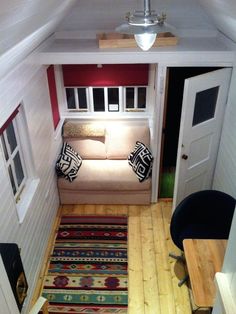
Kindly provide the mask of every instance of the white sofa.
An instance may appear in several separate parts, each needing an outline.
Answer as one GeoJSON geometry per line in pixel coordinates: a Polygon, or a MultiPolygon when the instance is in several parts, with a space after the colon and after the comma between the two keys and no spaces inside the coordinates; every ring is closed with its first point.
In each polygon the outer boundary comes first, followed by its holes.
{"type": "Polygon", "coordinates": [[[63,178],[58,178],[58,186],[61,204],[149,204],[151,199],[151,177],[140,183],[136,175],[127,161],[127,157],[134,148],[137,140],[150,147],[150,134],[148,125],[120,125],[117,123],[105,126],[99,125],[97,134],[89,132],[82,132],[82,134],[75,132],[67,132],[67,125],[77,123],[68,121],[64,126],[63,139],[81,156],[83,160],[76,179],[71,182],[63,178]]]}

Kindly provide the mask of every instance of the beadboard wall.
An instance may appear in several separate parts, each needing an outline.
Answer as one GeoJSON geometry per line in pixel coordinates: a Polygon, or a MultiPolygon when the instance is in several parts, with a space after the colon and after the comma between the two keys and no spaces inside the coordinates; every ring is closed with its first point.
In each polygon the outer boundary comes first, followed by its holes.
{"type": "Polygon", "coordinates": [[[217,162],[214,180],[213,184],[213,188],[218,189],[230,194],[236,198],[236,87],[236,69],[234,69],[232,75],[231,84],[227,106],[224,120],[221,140],[217,162]]]}
{"type": "Polygon", "coordinates": [[[62,0],[49,0],[45,1],[37,0],[32,1],[32,0],[7,0],[1,1],[0,20],[0,77],[6,75],[10,68],[16,65],[20,62],[47,37],[53,33],[55,28],[61,20],[72,8],[77,1],[73,0],[66,1],[62,0]]]}
{"type": "MultiPolygon", "coordinates": [[[[234,69],[232,77],[231,84],[225,118],[222,132],[222,136],[219,151],[215,174],[213,188],[223,191],[230,194],[236,198],[236,88],[235,90],[236,82],[236,69],[234,69]]],[[[223,296],[217,299],[216,305],[213,311],[214,314],[229,313],[233,313],[231,308],[230,312],[226,311],[228,299],[235,300],[236,298],[236,276],[235,253],[236,225],[236,211],[233,221],[229,241],[222,270],[222,273],[226,274],[226,282],[231,295],[226,295],[226,298],[220,301],[223,296]],[[223,304],[226,304],[226,308],[223,309],[223,304]]],[[[234,305],[236,308],[236,303],[234,305]]]]}
{"type": "Polygon", "coordinates": [[[27,307],[33,292],[34,286],[36,282],[38,273],[42,264],[42,259],[47,243],[52,224],[58,209],[59,203],[54,168],[54,163],[61,145],[61,139],[55,140],[52,116],[47,82],[46,67],[31,65],[26,60],[4,79],[0,81],[0,97],[1,101],[0,112],[0,125],[2,125],[6,119],[18,104],[22,103],[25,110],[33,157],[36,170],[36,174],[40,181],[36,193],[23,221],[20,225],[19,223],[14,200],[12,195],[11,188],[4,160],[3,151],[0,151],[0,178],[1,182],[0,197],[0,242],[14,242],[18,244],[21,249],[21,255],[27,278],[29,285],[29,291],[25,307],[22,313],[28,313],[27,307]]]}

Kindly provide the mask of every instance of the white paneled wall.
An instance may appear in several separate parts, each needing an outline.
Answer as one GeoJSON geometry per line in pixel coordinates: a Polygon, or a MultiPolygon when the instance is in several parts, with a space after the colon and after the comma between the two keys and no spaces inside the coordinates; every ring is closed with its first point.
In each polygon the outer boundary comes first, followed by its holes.
{"type": "Polygon", "coordinates": [[[223,125],[222,136],[219,151],[215,173],[215,179],[214,177],[213,187],[216,189],[222,190],[236,198],[236,87],[236,69],[234,69],[232,77],[230,91],[225,115],[225,119],[223,125]]]}
{"type": "Polygon", "coordinates": [[[70,0],[66,1],[62,0],[49,0],[45,1],[37,0],[1,0],[0,3],[0,77],[6,74],[10,68],[16,65],[20,62],[45,39],[54,32],[55,28],[63,17],[68,13],[76,2],[76,0],[70,0]]]}
{"type": "Polygon", "coordinates": [[[50,20],[55,19],[58,14],[73,3],[73,1],[53,0],[48,0],[42,3],[42,1],[38,0],[33,1],[31,0],[18,1],[14,0],[2,0],[0,6],[1,6],[0,15],[0,55],[23,39],[27,37],[41,27],[49,22],[50,20]],[[6,36],[6,34],[10,34],[10,36],[6,36]]]}
{"type": "MultiPolygon", "coordinates": [[[[0,125],[2,125],[6,119],[18,104],[22,103],[25,109],[28,128],[35,166],[37,175],[40,180],[39,186],[22,224],[19,224],[14,200],[13,198],[2,151],[0,151],[0,178],[1,182],[0,197],[0,242],[15,242],[20,246],[23,263],[29,285],[29,294],[26,304],[29,302],[42,262],[43,255],[45,250],[52,225],[55,216],[59,205],[59,201],[55,177],[54,164],[61,145],[61,140],[55,140],[46,73],[46,67],[33,66],[26,62],[18,66],[16,70],[8,75],[5,79],[0,81],[0,97],[1,101],[0,112],[0,125]]],[[[28,313],[27,308],[22,313],[28,313]]]]}
{"type": "Polygon", "coordinates": [[[236,41],[236,9],[236,5],[235,1],[231,0],[199,0],[200,4],[202,5],[204,9],[209,15],[212,19],[214,22],[216,26],[222,33],[227,35],[227,37],[232,39],[235,43],[236,41]]]}
{"type": "MultiPolygon", "coordinates": [[[[222,133],[222,135],[214,179],[213,188],[226,192],[236,198],[236,87],[236,69],[234,69],[233,73],[228,101],[222,133]]],[[[222,270],[227,281],[227,286],[229,287],[231,296],[226,296],[222,303],[220,298],[218,298],[216,305],[213,311],[214,314],[222,313],[222,306],[225,301],[227,305],[227,299],[230,300],[230,297],[235,303],[236,293],[236,274],[235,251],[236,227],[236,211],[235,213],[230,234],[230,236],[222,270]]],[[[225,311],[225,313],[235,313],[232,309],[229,312],[225,311]]],[[[236,308],[236,303],[234,305],[236,308]]]]}

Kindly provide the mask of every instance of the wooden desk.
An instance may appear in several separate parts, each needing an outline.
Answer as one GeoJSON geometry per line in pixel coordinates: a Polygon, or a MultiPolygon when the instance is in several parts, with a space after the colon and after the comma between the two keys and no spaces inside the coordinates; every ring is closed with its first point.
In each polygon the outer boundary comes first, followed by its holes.
{"type": "Polygon", "coordinates": [[[199,307],[213,307],[216,292],[215,288],[214,279],[215,273],[221,271],[227,243],[227,240],[184,239],[183,243],[184,249],[187,266],[191,284],[194,302],[199,307]]]}

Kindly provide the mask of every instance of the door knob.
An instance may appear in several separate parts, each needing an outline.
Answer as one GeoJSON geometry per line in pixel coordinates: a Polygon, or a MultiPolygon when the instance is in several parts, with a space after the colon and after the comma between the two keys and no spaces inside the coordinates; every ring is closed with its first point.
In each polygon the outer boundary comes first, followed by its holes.
{"type": "Polygon", "coordinates": [[[187,160],[188,159],[188,155],[184,154],[182,155],[182,159],[187,160]]]}

